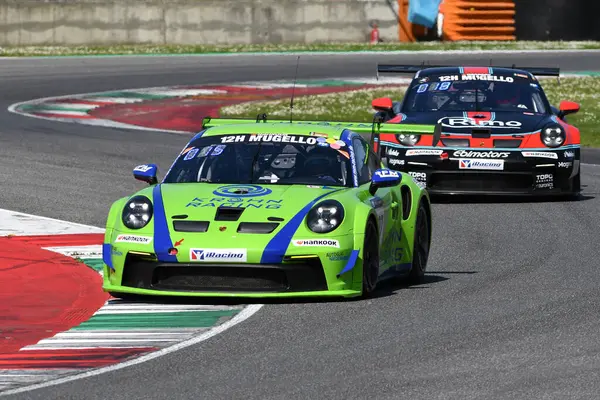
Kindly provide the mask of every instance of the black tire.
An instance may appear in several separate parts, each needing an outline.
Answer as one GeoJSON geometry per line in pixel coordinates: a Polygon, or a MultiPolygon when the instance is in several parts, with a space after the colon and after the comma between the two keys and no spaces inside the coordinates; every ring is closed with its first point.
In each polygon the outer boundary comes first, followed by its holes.
{"type": "Polygon", "coordinates": [[[422,202],[419,206],[415,228],[413,257],[411,270],[408,277],[408,281],[412,284],[417,284],[423,282],[426,270],[430,247],[430,233],[431,229],[427,212],[425,207],[422,202]]]}
{"type": "Polygon", "coordinates": [[[370,297],[375,290],[377,284],[379,272],[379,247],[378,232],[375,224],[370,219],[366,227],[363,251],[362,295],[365,298],[370,297]]]}

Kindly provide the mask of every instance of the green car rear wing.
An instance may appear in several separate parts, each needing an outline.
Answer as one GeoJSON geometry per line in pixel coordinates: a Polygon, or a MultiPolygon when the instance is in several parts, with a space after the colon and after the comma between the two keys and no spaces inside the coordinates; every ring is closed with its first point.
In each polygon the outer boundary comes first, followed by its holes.
{"type": "MultiPolygon", "coordinates": [[[[371,134],[370,142],[372,146],[379,141],[379,135],[382,133],[403,134],[434,135],[433,142],[434,148],[440,140],[442,128],[440,124],[433,125],[413,124],[390,124],[384,123],[375,118],[372,123],[360,122],[330,121],[297,121],[291,122],[288,120],[269,120],[268,123],[297,124],[311,124],[323,126],[333,126],[346,128],[358,133],[371,134]]],[[[255,120],[250,119],[217,118],[207,117],[203,118],[202,129],[206,129],[212,127],[227,125],[257,123],[267,123],[267,118],[266,114],[259,114],[255,120]]]]}

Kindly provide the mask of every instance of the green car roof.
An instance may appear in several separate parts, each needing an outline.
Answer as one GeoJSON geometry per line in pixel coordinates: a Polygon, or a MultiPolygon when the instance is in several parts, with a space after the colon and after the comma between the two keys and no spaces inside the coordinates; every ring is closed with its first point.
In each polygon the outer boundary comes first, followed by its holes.
{"type": "Polygon", "coordinates": [[[204,132],[203,137],[236,134],[244,134],[261,133],[272,134],[277,133],[299,135],[309,135],[313,132],[325,135],[329,138],[339,140],[342,133],[346,127],[344,126],[332,126],[309,123],[303,123],[299,122],[287,123],[283,122],[271,123],[245,123],[229,124],[210,127],[204,132]]]}

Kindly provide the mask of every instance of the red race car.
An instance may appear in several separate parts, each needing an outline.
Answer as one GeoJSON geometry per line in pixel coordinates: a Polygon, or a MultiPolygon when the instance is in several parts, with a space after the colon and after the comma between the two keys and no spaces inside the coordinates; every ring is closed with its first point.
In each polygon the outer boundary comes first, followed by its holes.
{"type": "Polygon", "coordinates": [[[580,192],[580,134],[578,129],[566,122],[565,116],[580,111],[577,103],[563,101],[557,109],[550,104],[536,76],[560,76],[559,68],[529,68],[387,65],[377,65],[377,73],[408,73],[414,75],[403,99],[397,102],[389,98],[379,98],[372,101],[376,120],[387,123],[436,125],[441,128],[437,135],[395,134],[380,133],[381,154],[391,168],[408,173],[432,194],[560,194],[575,195],[580,192]]]}

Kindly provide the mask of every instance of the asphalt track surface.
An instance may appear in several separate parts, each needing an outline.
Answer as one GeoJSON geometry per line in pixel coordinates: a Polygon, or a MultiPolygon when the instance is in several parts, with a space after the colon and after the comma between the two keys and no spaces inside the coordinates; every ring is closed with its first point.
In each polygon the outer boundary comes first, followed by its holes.
{"type": "MultiPolygon", "coordinates": [[[[205,342],[136,366],[10,397],[21,399],[260,399],[291,398],[368,399],[595,398],[600,391],[600,291],[599,246],[600,166],[583,165],[583,198],[576,202],[528,202],[493,200],[434,204],[434,236],[427,283],[419,286],[384,286],[377,298],[367,301],[269,303],[248,320],[205,342]]],[[[269,56],[149,57],[0,60],[1,121],[0,125],[0,207],[102,227],[111,202],[143,186],[132,178],[131,168],[140,162],[156,162],[165,170],[189,138],[183,135],[82,126],[27,118],[4,111],[11,104],[40,97],[153,86],[293,78],[295,56],[269,56]]],[[[376,62],[420,63],[422,56],[304,55],[301,59],[299,78],[373,76],[376,62]]],[[[494,65],[559,66],[565,71],[597,70],[600,65],[600,52],[561,54],[549,53],[491,55],[494,65]]],[[[426,57],[432,64],[445,62],[489,65],[490,55],[439,55],[426,57]]],[[[600,155],[585,151],[582,162],[600,164],[600,155]]]]}

